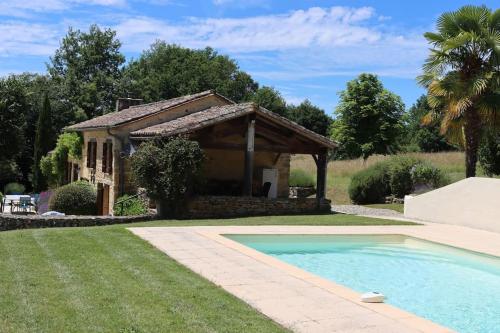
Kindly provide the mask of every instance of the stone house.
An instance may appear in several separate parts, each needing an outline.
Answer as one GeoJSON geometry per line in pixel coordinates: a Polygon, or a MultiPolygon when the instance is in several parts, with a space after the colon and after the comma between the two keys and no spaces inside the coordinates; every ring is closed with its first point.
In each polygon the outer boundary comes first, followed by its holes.
{"type": "Polygon", "coordinates": [[[272,210],[276,213],[294,213],[316,210],[328,204],[325,198],[326,171],[328,150],[336,148],[334,142],[274,113],[251,103],[235,103],[212,90],[147,104],[135,99],[118,99],[116,111],[67,127],[66,131],[77,131],[82,133],[84,143],[82,160],[68,162],[68,180],[85,179],[96,185],[98,193],[99,213],[103,215],[112,214],[114,203],[119,196],[137,191],[131,179],[130,157],[142,141],[161,136],[187,135],[191,139],[199,142],[206,156],[203,175],[207,184],[189,204],[193,216],[228,215],[227,206],[239,202],[232,211],[234,215],[267,213],[261,209],[272,210]],[[311,154],[318,165],[317,190],[317,199],[292,200],[288,198],[289,190],[290,154],[311,154]],[[200,209],[206,212],[197,214],[200,209]],[[267,197],[262,198],[265,190],[267,197]]]}

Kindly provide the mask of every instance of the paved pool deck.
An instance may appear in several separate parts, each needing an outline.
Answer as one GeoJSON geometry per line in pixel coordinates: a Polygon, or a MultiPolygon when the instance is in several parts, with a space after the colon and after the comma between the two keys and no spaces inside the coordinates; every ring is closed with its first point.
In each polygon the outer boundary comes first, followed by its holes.
{"type": "Polygon", "coordinates": [[[360,302],[360,294],[350,289],[300,269],[226,238],[222,234],[393,234],[406,235],[487,254],[500,256],[500,234],[458,226],[425,223],[417,226],[213,226],[129,228],[133,233],[147,241],[170,257],[246,302],[270,318],[295,332],[394,333],[403,333],[430,332],[434,333],[453,332],[451,330],[388,304],[372,304],[360,302]]]}

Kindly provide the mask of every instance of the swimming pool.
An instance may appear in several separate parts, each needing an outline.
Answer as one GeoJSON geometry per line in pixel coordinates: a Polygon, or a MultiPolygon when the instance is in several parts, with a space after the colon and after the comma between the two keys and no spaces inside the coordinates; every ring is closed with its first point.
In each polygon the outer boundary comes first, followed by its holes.
{"type": "Polygon", "coordinates": [[[460,332],[475,332],[485,333],[500,332],[500,258],[472,252],[465,250],[405,236],[395,235],[223,235],[226,237],[317,275],[348,287],[361,293],[369,291],[378,291],[386,295],[388,303],[460,332]]]}

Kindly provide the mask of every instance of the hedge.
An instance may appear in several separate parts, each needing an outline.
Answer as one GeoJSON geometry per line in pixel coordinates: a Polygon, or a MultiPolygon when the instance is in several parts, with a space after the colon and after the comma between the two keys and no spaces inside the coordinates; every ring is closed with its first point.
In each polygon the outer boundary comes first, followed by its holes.
{"type": "Polygon", "coordinates": [[[413,191],[417,185],[425,185],[431,188],[437,188],[446,185],[449,181],[442,171],[436,167],[424,161],[415,158],[404,156],[397,156],[378,163],[353,175],[348,190],[350,198],[354,204],[362,204],[381,203],[387,195],[392,195],[401,198],[413,191]]]}

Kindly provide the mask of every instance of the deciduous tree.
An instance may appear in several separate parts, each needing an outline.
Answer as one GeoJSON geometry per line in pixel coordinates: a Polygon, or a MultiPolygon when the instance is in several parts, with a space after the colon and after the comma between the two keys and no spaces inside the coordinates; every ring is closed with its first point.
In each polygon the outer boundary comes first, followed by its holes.
{"type": "Polygon", "coordinates": [[[214,89],[219,93],[235,101],[249,100],[259,86],[248,74],[240,70],[235,61],[226,56],[220,55],[211,48],[195,50],[175,45],[169,45],[162,41],[158,41],[151,46],[149,50],[144,51],[139,59],[132,61],[126,66],[121,84],[122,94],[132,97],[142,98],[146,102],[151,102],[199,92],[210,89],[214,89]]]}
{"type": "Polygon", "coordinates": [[[424,152],[433,152],[455,150],[456,148],[448,143],[444,135],[440,134],[440,128],[439,119],[425,122],[424,121],[425,116],[432,110],[427,101],[427,95],[421,95],[414,104],[403,116],[404,124],[404,131],[402,140],[404,144],[418,147],[418,150],[424,152]]]}
{"type": "Polygon", "coordinates": [[[332,138],[340,144],[336,158],[357,158],[361,156],[365,159],[374,154],[387,154],[396,152],[398,148],[397,139],[402,129],[402,117],[404,110],[404,105],[400,97],[385,89],[377,76],[370,74],[363,74],[347,83],[347,89],[340,93],[340,102],[335,111],[336,118],[332,128],[332,138]]]}
{"type": "Polygon", "coordinates": [[[287,107],[286,102],[282,96],[279,91],[271,87],[264,86],[259,88],[251,98],[251,100],[258,104],[260,106],[276,113],[282,116],[287,116],[287,107]]]}
{"type": "Polygon", "coordinates": [[[118,84],[121,74],[121,65],[125,62],[125,58],[120,51],[121,43],[116,37],[116,32],[110,29],[102,29],[95,25],[91,25],[88,32],[84,32],[70,28],[48,65],[48,71],[51,77],[57,84],[60,99],[68,101],[68,107],[72,110],[74,119],[79,120],[83,117],[91,118],[114,110],[118,84]]]}
{"type": "Polygon", "coordinates": [[[289,106],[287,114],[288,118],[302,126],[321,135],[327,136],[329,128],[333,120],[320,108],[312,104],[309,100],[305,100],[300,104],[296,106],[289,106]]]}

